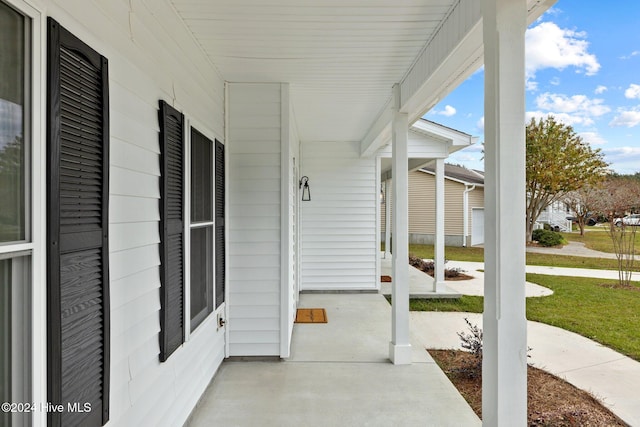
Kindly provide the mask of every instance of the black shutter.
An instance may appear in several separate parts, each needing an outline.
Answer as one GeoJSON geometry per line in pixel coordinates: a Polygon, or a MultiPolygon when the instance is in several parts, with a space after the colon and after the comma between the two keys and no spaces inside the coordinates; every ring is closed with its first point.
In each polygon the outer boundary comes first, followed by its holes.
{"type": "Polygon", "coordinates": [[[48,19],[48,190],[47,197],[48,295],[48,399],[51,403],[64,405],[64,411],[48,414],[50,426],[101,426],[109,419],[109,316],[108,229],[109,116],[107,60],[63,28],[54,20],[48,19]]]}
{"type": "Polygon", "coordinates": [[[225,301],[225,202],[225,168],[224,145],[216,140],[215,143],[215,300],[215,308],[219,307],[225,301]]]}
{"type": "Polygon", "coordinates": [[[184,173],[184,153],[183,149],[184,121],[183,115],[165,102],[160,100],[159,120],[160,124],[160,170],[161,174],[160,189],[161,200],[160,205],[160,227],[161,245],[160,256],[161,266],[160,270],[161,286],[161,309],[160,322],[161,326],[160,341],[160,360],[164,362],[184,341],[184,256],[184,221],[183,217],[184,205],[184,185],[183,181],[184,173]]]}

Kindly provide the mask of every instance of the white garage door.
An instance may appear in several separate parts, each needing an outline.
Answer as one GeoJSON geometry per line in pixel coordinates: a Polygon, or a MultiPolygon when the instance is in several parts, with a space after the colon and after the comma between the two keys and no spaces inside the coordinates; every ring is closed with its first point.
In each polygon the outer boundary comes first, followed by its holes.
{"type": "Polygon", "coordinates": [[[484,208],[472,208],[472,227],[471,244],[472,246],[477,245],[484,244],[484,208]]]}

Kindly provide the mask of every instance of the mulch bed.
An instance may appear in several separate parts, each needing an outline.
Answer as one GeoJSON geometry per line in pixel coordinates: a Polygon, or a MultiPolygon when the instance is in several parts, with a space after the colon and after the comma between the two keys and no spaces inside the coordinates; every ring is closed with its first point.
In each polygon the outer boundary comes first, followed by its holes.
{"type": "MultiPolygon", "coordinates": [[[[414,267],[423,272],[434,278],[434,261],[426,261],[414,255],[410,254],[409,257],[409,264],[414,267]]],[[[444,269],[445,281],[460,281],[472,279],[474,277],[464,273],[459,269],[444,269]]]]}
{"type": "MultiPolygon", "coordinates": [[[[539,369],[528,366],[528,426],[533,427],[545,426],[564,427],[589,426],[628,426],[617,417],[590,394],[577,388],[563,380],[539,369]]],[[[454,350],[427,350],[456,387],[479,417],[482,417],[482,405],[481,401],[482,387],[481,371],[471,369],[476,362],[474,356],[469,352],[454,350]]]]}
{"type": "MultiPolygon", "coordinates": [[[[452,277],[446,277],[446,274],[445,277],[445,281],[462,281],[466,280],[473,279],[473,277],[463,273],[457,273],[457,275],[452,277]]],[[[434,275],[432,274],[428,274],[432,277],[434,277],[434,275]]]]}

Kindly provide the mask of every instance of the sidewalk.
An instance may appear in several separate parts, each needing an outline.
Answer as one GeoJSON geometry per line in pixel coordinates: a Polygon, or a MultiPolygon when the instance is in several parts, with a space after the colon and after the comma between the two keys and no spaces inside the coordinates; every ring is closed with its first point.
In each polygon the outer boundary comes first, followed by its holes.
{"type": "MultiPolygon", "coordinates": [[[[527,246],[526,251],[534,253],[551,254],[570,256],[586,257],[595,258],[616,259],[616,255],[613,253],[608,253],[594,250],[587,248],[584,243],[571,241],[566,245],[560,248],[533,246],[527,246]]],[[[636,255],[635,259],[638,260],[638,256],[636,255]]]]}
{"type": "MultiPolygon", "coordinates": [[[[526,272],[538,274],[563,276],[578,277],[588,277],[606,279],[618,279],[618,271],[614,270],[602,270],[574,268],[543,266],[534,266],[526,265],[526,272]]],[[[484,270],[484,262],[447,261],[446,268],[460,268],[470,275],[474,276],[474,278],[484,283],[484,273],[477,270],[484,270]]],[[[454,290],[463,294],[470,295],[482,295],[482,293],[465,293],[460,287],[455,285],[455,283],[460,283],[464,284],[464,282],[447,282],[447,285],[454,290]]],[[[632,281],[640,281],[640,272],[634,272],[632,275],[632,281]]],[[[533,296],[528,294],[526,296],[533,296]]]]}
{"type": "MultiPolygon", "coordinates": [[[[433,292],[433,285],[434,279],[427,274],[409,265],[409,288],[410,298],[414,299],[447,298],[458,298],[462,295],[471,295],[482,296],[484,285],[484,273],[475,270],[483,269],[483,263],[461,263],[454,261],[448,261],[445,268],[452,268],[459,267],[474,278],[468,280],[458,281],[446,280],[446,288],[444,292],[433,292]]],[[[533,283],[527,282],[525,291],[527,297],[537,297],[550,295],[554,292],[549,289],[533,283]]],[[[391,262],[390,258],[381,258],[381,274],[391,276],[392,272],[391,262]]],[[[384,282],[381,285],[380,293],[386,296],[391,295],[391,287],[392,283],[384,282]]]]}

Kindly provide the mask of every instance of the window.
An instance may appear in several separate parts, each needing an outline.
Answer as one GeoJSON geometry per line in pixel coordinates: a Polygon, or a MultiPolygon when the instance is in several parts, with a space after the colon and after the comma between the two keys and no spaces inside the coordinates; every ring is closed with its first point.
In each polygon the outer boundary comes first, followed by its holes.
{"type": "Polygon", "coordinates": [[[160,101],[160,117],[161,173],[160,202],[161,258],[161,311],[160,360],[165,361],[185,340],[187,324],[190,332],[194,330],[218,307],[224,302],[224,147],[220,142],[211,140],[192,127],[186,135],[185,116],[164,101],[160,101]],[[189,136],[189,150],[185,150],[185,136],[189,136]],[[188,188],[189,202],[185,202],[185,188],[188,188]],[[184,153],[190,153],[187,164],[184,153]]]}
{"type": "Polygon", "coordinates": [[[26,203],[28,196],[27,184],[29,135],[30,107],[28,97],[30,90],[26,76],[30,76],[30,66],[28,62],[29,42],[29,22],[17,11],[0,1],[0,74],[0,198],[2,205],[0,212],[0,243],[23,241],[28,239],[28,217],[26,203]]]}
{"type": "MultiPolygon", "coordinates": [[[[31,303],[30,290],[30,256],[16,256],[6,259],[0,259],[0,348],[2,352],[0,356],[0,402],[30,402],[31,366],[31,348],[30,344],[31,328],[31,319],[29,307],[31,303]]],[[[25,413],[0,412],[0,426],[17,426],[29,424],[29,415],[25,413]]]]}
{"type": "MultiPolygon", "coordinates": [[[[31,218],[29,202],[31,195],[30,177],[31,169],[31,137],[30,133],[32,113],[31,100],[31,20],[1,0],[0,2],[0,202],[0,402],[29,402],[31,398],[31,285],[31,246],[30,225],[31,218]]],[[[31,419],[29,414],[21,413],[0,412],[0,425],[13,427],[30,425],[31,419]]]]}
{"type": "Polygon", "coordinates": [[[192,127],[191,134],[191,212],[190,235],[191,239],[190,250],[190,296],[191,330],[195,329],[213,310],[213,264],[214,260],[213,253],[214,222],[213,213],[213,142],[192,127]]]}

